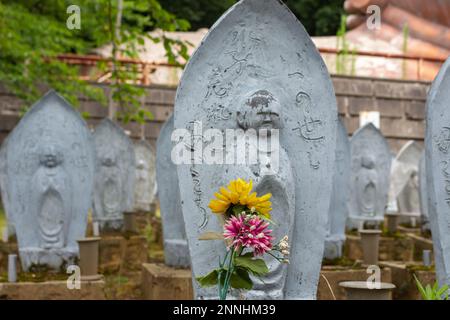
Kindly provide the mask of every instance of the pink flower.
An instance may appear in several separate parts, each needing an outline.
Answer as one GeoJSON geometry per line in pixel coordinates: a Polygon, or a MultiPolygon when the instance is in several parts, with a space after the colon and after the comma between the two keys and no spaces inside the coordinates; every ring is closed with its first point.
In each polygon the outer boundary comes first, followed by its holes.
{"type": "Polygon", "coordinates": [[[271,236],[272,230],[268,229],[269,223],[265,221],[256,215],[245,215],[243,214],[238,216],[233,216],[228,220],[224,226],[224,238],[232,241],[231,245],[236,249],[241,247],[254,249],[254,255],[262,255],[266,252],[272,250],[272,240],[275,239],[271,236]]]}

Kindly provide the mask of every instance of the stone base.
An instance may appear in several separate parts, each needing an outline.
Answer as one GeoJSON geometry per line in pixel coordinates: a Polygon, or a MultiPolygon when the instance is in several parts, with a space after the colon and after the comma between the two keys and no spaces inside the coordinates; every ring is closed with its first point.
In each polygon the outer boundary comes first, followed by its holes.
{"type": "MultiPolygon", "coordinates": [[[[380,237],[379,248],[379,261],[411,261],[413,257],[413,241],[409,237],[405,236],[406,237],[380,237]]],[[[344,254],[348,259],[353,260],[363,260],[363,255],[360,237],[353,235],[347,235],[344,247],[344,254]]]]}
{"type": "Polygon", "coordinates": [[[143,263],[147,262],[148,248],[147,240],[145,236],[133,235],[129,237],[125,237],[121,235],[114,236],[102,236],[99,246],[99,273],[112,273],[120,271],[139,271],[143,263]]]}
{"type": "Polygon", "coordinates": [[[424,287],[428,284],[433,285],[436,279],[435,273],[430,267],[428,270],[417,263],[407,263],[386,261],[379,264],[392,270],[392,283],[396,285],[396,288],[393,292],[393,298],[399,300],[422,300],[419,290],[417,288],[413,275],[415,274],[424,287]]]}
{"type": "Polygon", "coordinates": [[[433,253],[433,244],[432,239],[425,238],[419,235],[415,234],[410,234],[406,235],[413,241],[413,260],[416,261],[422,261],[423,259],[423,250],[431,250],[433,253]]]}
{"type": "MultiPolygon", "coordinates": [[[[366,272],[366,268],[353,269],[349,267],[331,266],[323,266],[321,272],[317,293],[317,300],[346,300],[346,294],[344,288],[340,287],[338,283],[345,281],[366,281],[371,274],[366,272]]],[[[388,268],[381,268],[381,282],[391,282],[392,279],[391,274],[391,270],[388,268]]]]}
{"type": "Polygon", "coordinates": [[[421,231],[421,229],[419,228],[415,228],[398,225],[397,230],[403,233],[409,233],[413,234],[420,235],[421,231]]]}
{"type": "Polygon", "coordinates": [[[142,288],[143,298],[147,300],[193,300],[192,275],[190,269],[177,269],[161,264],[142,264],[142,288]]]}
{"type": "Polygon", "coordinates": [[[27,282],[9,283],[0,283],[0,299],[13,300],[105,300],[104,288],[105,284],[103,280],[87,282],[83,281],[82,280],[80,289],[68,289],[66,281],[27,282]]]}
{"type": "MultiPolygon", "coordinates": [[[[147,262],[148,254],[148,244],[145,236],[137,235],[132,235],[128,237],[121,235],[102,235],[99,246],[99,273],[112,273],[120,271],[140,271],[142,264],[147,262]]],[[[8,255],[13,253],[18,254],[17,243],[13,242],[4,243],[0,241],[0,272],[7,272],[8,255]]]]}
{"type": "Polygon", "coordinates": [[[141,283],[141,279],[142,279],[140,271],[133,271],[131,272],[126,272],[119,275],[115,274],[105,275],[105,291],[106,299],[111,300],[142,300],[141,283]]]}

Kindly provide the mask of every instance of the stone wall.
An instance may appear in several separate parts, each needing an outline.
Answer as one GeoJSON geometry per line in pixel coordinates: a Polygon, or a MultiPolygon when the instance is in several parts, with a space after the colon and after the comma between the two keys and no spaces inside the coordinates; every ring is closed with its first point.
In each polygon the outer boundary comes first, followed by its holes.
{"type": "MultiPolygon", "coordinates": [[[[423,141],[424,133],[425,100],[430,83],[424,82],[391,80],[381,79],[332,76],[338,103],[339,113],[351,135],[359,126],[359,112],[364,111],[379,111],[381,116],[381,130],[388,140],[393,152],[398,151],[404,143],[411,139],[423,141]]],[[[147,93],[145,100],[145,105],[154,114],[154,119],[146,123],[143,127],[135,122],[124,125],[125,129],[130,131],[132,138],[138,138],[143,130],[147,138],[155,145],[155,141],[164,122],[173,111],[176,88],[157,86],[146,87],[147,93]]],[[[0,87],[0,141],[2,141],[19,120],[20,102],[17,98],[8,93],[5,89],[0,87]]],[[[89,125],[93,126],[107,115],[107,108],[93,101],[81,100],[79,111],[90,113],[89,125]]]]}

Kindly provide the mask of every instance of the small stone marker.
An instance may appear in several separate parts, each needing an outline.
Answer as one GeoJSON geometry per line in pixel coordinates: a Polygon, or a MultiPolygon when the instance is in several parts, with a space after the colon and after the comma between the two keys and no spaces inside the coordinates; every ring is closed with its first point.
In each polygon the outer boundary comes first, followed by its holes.
{"type": "Polygon", "coordinates": [[[186,236],[185,228],[181,206],[178,179],[176,167],[171,158],[172,145],[171,136],[174,129],[173,115],[171,115],[162,128],[158,138],[157,145],[156,166],[158,189],[163,231],[165,264],[169,266],[187,268],[190,264],[189,251],[186,236]]]}
{"type": "Polygon", "coordinates": [[[387,142],[380,132],[373,124],[369,123],[356,131],[351,139],[351,155],[352,159],[351,168],[351,189],[349,207],[350,213],[349,228],[358,228],[365,222],[375,225],[383,221],[388,198],[389,179],[391,163],[391,156],[387,142]]]}
{"type": "Polygon", "coordinates": [[[8,282],[13,283],[13,282],[17,282],[17,255],[15,254],[9,254],[8,257],[8,282]]]}
{"type": "Polygon", "coordinates": [[[132,142],[124,132],[122,128],[109,119],[104,119],[97,125],[93,134],[96,154],[96,164],[95,185],[93,199],[93,221],[99,222],[101,230],[106,229],[118,230],[122,228],[123,224],[123,212],[132,209],[135,183],[135,154],[132,142]]]}
{"type": "Polygon", "coordinates": [[[327,259],[334,259],[342,257],[342,249],[345,238],[345,232],[346,222],[348,215],[348,203],[350,191],[350,179],[351,167],[350,142],[348,136],[347,131],[343,123],[339,120],[337,131],[336,162],[333,184],[333,190],[329,210],[329,219],[327,227],[327,234],[324,257],[327,259]]]}
{"type": "Polygon", "coordinates": [[[50,91],[29,110],[10,134],[7,145],[7,189],[9,196],[9,212],[12,216],[16,232],[22,269],[27,272],[32,265],[45,265],[51,269],[59,270],[62,265],[71,264],[78,253],[77,240],[85,235],[93,185],[94,173],[94,151],[92,137],[84,120],[65,100],[54,91],[50,91]]]}

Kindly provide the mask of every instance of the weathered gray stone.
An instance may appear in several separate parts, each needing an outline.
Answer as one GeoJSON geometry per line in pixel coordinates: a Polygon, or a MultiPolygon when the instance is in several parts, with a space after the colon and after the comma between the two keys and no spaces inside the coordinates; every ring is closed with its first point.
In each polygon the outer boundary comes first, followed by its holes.
{"type": "Polygon", "coordinates": [[[431,231],[429,219],[428,206],[428,194],[426,182],[426,177],[425,156],[425,152],[423,149],[421,156],[419,164],[419,194],[421,218],[421,229],[423,233],[427,233],[431,231]]]}
{"type": "Polygon", "coordinates": [[[351,139],[351,193],[349,205],[350,217],[349,215],[350,228],[360,227],[362,223],[377,224],[383,221],[388,198],[389,180],[391,161],[391,156],[387,142],[380,132],[373,124],[369,123],[356,131],[351,139]]]}
{"type": "Polygon", "coordinates": [[[171,157],[172,144],[171,137],[174,127],[174,120],[172,114],[162,128],[159,135],[157,143],[156,170],[157,174],[158,192],[163,231],[165,264],[174,267],[188,267],[190,263],[189,251],[187,242],[180,197],[178,178],[176,165],[172,162],[171,157]]]}
{"type": "Polygon", "coordinates": [[[418,176],[418,170],[422,149],[418,143],[414,141],[409,141],[401,148],[392,164],[391,171],[390,180],[389,201],[397,201],[398,207],[398,212],[403,216],[401,220],[407,222],[411,217],[415,219],[420,217],[419,189],[418,176]]]}
{"type": "Polygon", "coordinates": [[[13,216],[9,214],[10,210],[9,200],[10,196],[9,195],[9,191],[7,185],[7,162],[6,151],[7,137],[3,142],[0,148],[0,186],[1,198],[4,211],[6,216],[8,226],[8,235],[10,236],[15,233],[13,219],[12,221],[13,216]]]}
{"type": "Polygon", "coordinates": [[[117,230],[123,227],[123,212],[128,211],[133,209],[133,202],[135,179],[135,155],[133,145],[131,141],[125,133],[122,128],[109,119],[104,119],[97,125],[93,134],[96,154],[96,161],[95,184],[93,199],[93,220],[98,221],[101,229],[110,229],[117,230]]]}
{"type": "MultiPolygon", "coordinates": [[[[233,179],[240,178],[253,181],[254,190],[260,195],[271,191],[273,208],[272,217],[277,223],[274,227],[274,235],[278,241],[285,234],[290,236],[291,247],[290,265],[279,264],[269,256],[265,258],[271,272],[261,280],[253,278],[255,288],[243,294],[245,299],[315,299],[324,247],[328,210],[330,202],[334,165],[336,139],[337,109],[332,84],[324,63],[307,33],[295,17],[280,0],[243,0],[230,9],[213,27],[187,65],[177,92],[175,107],[175,128],[186,131],[177,146],[185,144],[181,151],[193,153],[194,163],[177,165],[182,207],[194,276],[203,275],[218,267],[218,258],[224,255],[226,249],[223,241],[198,241],[199,235],[206,231],[222,232],[219,219],[208,212],[207,206],[217,190],[233,179]],[[266,154],[278,158],[278,163],[260,156],[255,164],[234,164],[207,163],[200,152],[205,146],[205,154],[232,156],[236,142],[225,139],[230,148],[223,150],[221,138],[226,129],[231,129],[240,143],[247,134],[247,156],[256,146],[256,139],[264,140],[264,129],[279,129],[280,148],[266,154]],[[207,144],[213,137],[198,131],[199,121],[205,129],[215,128],[214,143],[207,144]]],[[[194,281],[195,298],[217,298],[217,288],[202,288],[194,281]]],[[[271,132],[272,143],[276,141],[276,132],[271,132]]]]}
{"type": "Polygon", "coordinates": [[[450,200],[450,190],[449,186],[450,176],[448,165],[450,161],[450,129],[449,125],[450,121],[450,111],[448,107],[450,102],[450,59],[448,59],[441,68],[430,89],[427,100],[427,121],[425,143],[426,186],[428,193],[428,210],[434,249],[436,273],[440,285],[446,284],[450,286],[450,217],[449,212],[450,200]]]}
{"type": "Polygon", "coordinates": [[[148,141],[144,140],[139,140],[134,143],[135,156],[136,162],[136,173],[134,195],[134,211],[140,211],[149,212],[154,201],[156,189],[155,151],[148,141]]]}
{"type": "Polygon", "coordinates": [[[324,257],[327,259],[334,259],[342,257],[342,249],[345,238],[345,232],[346,222],[348,215],[348,203],[350,192],[351,155],[350,154],[350,143],[346,129],[343,123],[340,121],[338,122],[337,135],[335,169],[333,183],[333,190],[328,215],[329,213],[329,219],[327,227],[327,235],[325,245],[324,257]]]}
{"type": "Polygon", "coordinates": [[[77,112],[60,96],[55,91],[50,91],[29,110],[8,137],[6,154],[7,160],[7,187],[10,198],[9,213],[14,222],[19,247],[20,259],[24,270],[28,270],[33,265],[46,265],[51,268],[58,269],[65,263],[71,263],[78,254],[78,246],[76,240],[85,236],[88,210],[90,206],[94,172],[94,152],[92,138],[86,124],[77,112]]]}

